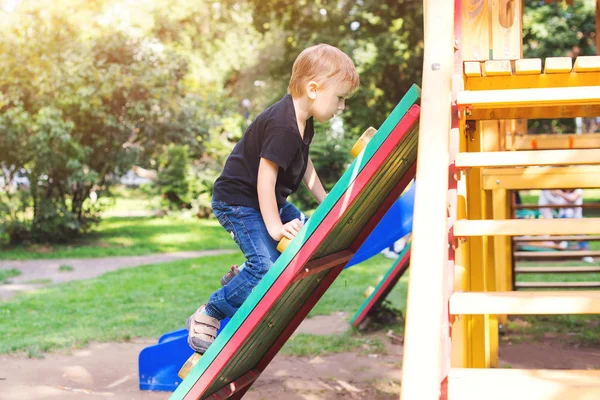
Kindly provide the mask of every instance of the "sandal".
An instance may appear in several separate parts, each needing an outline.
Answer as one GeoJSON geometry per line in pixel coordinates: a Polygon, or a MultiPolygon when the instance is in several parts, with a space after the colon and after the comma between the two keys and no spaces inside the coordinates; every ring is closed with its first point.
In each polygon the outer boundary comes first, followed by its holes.
{"type": "Polygon", "coordinates": [[[230,271],[221,278],[220,282],[222,286],[224,286],[228,284],[232,279],[240,273],[240,271],[237,265],[233,265],[230,267],[230,271]]]}
{"type": "Polygon", "coordinates": [[[203,305],[191,316],[186,320],[186,327],[188,331],[188,344],[193,350],[203,355],[204,353],[216,338],[218,330],[220,327],[220,321],[201,312],[205,306],[203,305]]]}

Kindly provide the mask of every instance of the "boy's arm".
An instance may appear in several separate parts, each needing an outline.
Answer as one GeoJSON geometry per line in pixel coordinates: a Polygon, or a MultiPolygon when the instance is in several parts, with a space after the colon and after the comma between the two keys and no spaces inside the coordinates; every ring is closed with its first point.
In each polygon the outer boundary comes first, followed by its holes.
{"type": "Polygon", "coordinates": [[[303,226],[299,219],[295,219],[285,224],[282,224],[278,209],[275,193],[275,189],[278,171],[278,165],[271,161],[261,157],[259,165],[257,181],[257,189],[260,211],[269,234],[274,240],[280,241],[284,236],[291,240],[303,226]]]}
{"type": "Polygon", "coordinates": [[[318,176],[311,159],[309,156],[307,168],[303,178],[304,183],[318,203],[322,203],[327,194],[318,176]]]}

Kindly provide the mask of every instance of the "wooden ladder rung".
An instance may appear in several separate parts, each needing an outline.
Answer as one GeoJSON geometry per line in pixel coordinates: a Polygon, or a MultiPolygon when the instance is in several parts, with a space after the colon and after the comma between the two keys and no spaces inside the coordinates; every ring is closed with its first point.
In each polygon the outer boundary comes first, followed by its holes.
{"type": "Polygon", "coordinates": [[[515,108],[528,108],[544,106],[596,105],[600,103],[600,86],[581,86],[577,87],[536,88],[526,89],[486,90],[471,91],[473,90],[467,90],[457,93],[457,103],[459,107],[466,107],[473,110],[480,109],[515,108]]]}
{"type": "Polygon", "coordinates": [[[524,242],[547,241],[600,241],[600,235],[571,235],[553,236],[549,236],[545,235],[543,236],[519,236],[513,238],[514,242],[524,242]]]}
{"type": "Polygon", "coordinates": [[[600,282],[595,282],[590,281],[586,282],[515,282],[515,288],[520,289],[528,289],[545,288],[549,289],[554,288],[560,289],[573,288],[584,288],[589,289],[596,288],[600,288],[600,282]]]}
{"type": "Polygon", "coordinates": [[[555,149],[600,148],[600,134],[596,133],[575,134],[571,133],[569,134],[546,134],[524,135],[519,135],[514,138],[514,150],[534,150],[555,149]]]}
{"type": "Polygon", "coordinates": [[[530,274],[547,273],[558,274],[565,273],[569,274],[576,273],[600,273],[600,267],[588,266],[582,266],[584,267],[576,266],[571,267],[569,266],[536,266],[534,267],[515,267],[514,273],[530,274]]]}
{"type": "Polygon", "coordinates": [[[567,223],[565,219],[519,219],[497,220],[457,220],[454,225],[454,236],[459,237],[482,236],[510,236],[533,235],[565,235],[588,234],[600,234],[600,218],[584,218],[582,219],[569,219],[567,223]]]}
{"type": "Polygon", "coordinates": [[[560,399],[577,400],[595,400],[599,398],[600,388],[600,370],[545,370],[523,369],[480,369],[470,368],[466,369],[452,368],[448,376],[448,400],[504,400],[508,399],[515,400],[556,400],[560,399]]]}
{"type": "MultiPolygon", "coordinates": [[[[513,204],[512,207],[516,209],[536,209],[551,208],[555,209],[566,208],[573,208],[573,205],[545,205],[541,206],[536,204],[513,204]]],[[[600,209],[600,203],[583,203],[583,204],[576,206],[585,209],[600,209]]]]}
{"type": "Polygon", "coordinates": [[[600,257],[600,251],[584,250],[568,251],[564,251],[559,250],[555,251],[518,251],[514,253],[515,257],[518,258],[539,259],[542,258],[572,258],[595,257],[600,257]]]}
{"type": "Polygon", "coordinates": [[[500,315],[504,314],[511,315],[545,315],[568,314],[600,314],[600,291],[572,291],[534,292],[521,291],[517,292],[456,292],[450,298],[450,313],[454,315],[476,315],[493,314],[500,315]]]}
{"type": "MultiPolygon", "coordinates": [[[[597,177],[600,176],[600,165],[579,165],[577,166],[543,166],[488,168],[482,168],[482,182],[484,190],[506,189],[510,190],[533,189],[570,189],[598,188],[600,183],[597,177]]],[[[573,207],[571,204],[564,207],[573,207]]]]}
{"type": "Polygon", "coordinates": [[[456,156],[455,166],[459,169],[465,169],[475,167],[516,167],[539,166],[580,165],[595,165],[600,164],[600,151],[593,149],[572,149],[568,150],[550,150],[528,151],[510,152],[512,151],[500,152],[468,152],[458,153],[456,156]]]}

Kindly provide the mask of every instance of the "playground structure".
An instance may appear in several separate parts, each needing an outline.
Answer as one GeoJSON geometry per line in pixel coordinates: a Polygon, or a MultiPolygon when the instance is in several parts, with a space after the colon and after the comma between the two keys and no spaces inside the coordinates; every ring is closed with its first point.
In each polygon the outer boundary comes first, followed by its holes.
{"type": "MultiPolygon", "coordinates": [[[[597,135],[527,136],[526,119],[600,116],[600,57],[533,59],[522,59],[522,1],[457,0],[453,2],[425,1],[425,47],[418,142],[417,184],[410,261],[412,268],[410,277],[402,379],[402,399],[407,400],[530,399],[534,400],[595,399],[600,391],[600,371],[498,369],[498,327],[511,315],[576,314],[600,314],[600,291],[512,292],[512,237],[525,235],[600,235],[600,218],[569,220],[513,219],[511,192],[523,189],[598,188],[600,143],[597,135]]],[[[339,273],[413,176],[416,112],[408,124],[406,109],[419,98],[410,92],[385,122],[296,239],[286,249],[276,264],[174,393],[171,399],[241,398],[339,273]],[[410,148],[408,160],[398,155],[410,148]],[[402,161],[398,167],[391,159],[402,161]]],[[[383,294],[394,282],[384,279],[379,287],[383,294]]],[[[400,259],[393,268],[408,265],[400,259]]]]}
{"type": "MultiPolygon", "coordinates": [[[[511,191],[525,189],[550,189],[595,188],[599,187],[600,141],[599,134],[527,136],[527,119],[593,117],[600,116],[600,56],[577,57],[574,62],[569,56],[543,59],[522,59],[522,0],[457,0],[453,2],[425,0],[425,45],[416,191],[402,382],[402,400],[526,399],[530,400],[597,399],[600,392],[600,371],[498,369],[498,326],[510,315],[600,314],[600,292],[591,290],[573,291],[512,291],[512,236],[523,236],[600,234],[600,218],[563,220],[513,219],[511,213],[511,191]]],[[[600,24],[600,6],[597,2],[596,29],[600,24]]]]}

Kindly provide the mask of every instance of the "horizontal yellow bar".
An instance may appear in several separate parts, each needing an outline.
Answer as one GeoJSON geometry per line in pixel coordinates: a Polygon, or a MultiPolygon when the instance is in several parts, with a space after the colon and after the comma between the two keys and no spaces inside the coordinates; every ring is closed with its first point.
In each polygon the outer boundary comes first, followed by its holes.
{"type": "Polygon", "coordinates": [[[487,77],[479,75],[465,76],[465,90],[491,90],[529,88],[545,88],[568,87],[593,86],[597,86],[600,81],[600,71],[596,72],[575,73],[565,74],[531,74],[527,75],[518,73],[512,76],[489,76],[487,77]]]}
{"type": "Polygon", "coordinates": [[[593,314],[600,314],[600,291],[576,291],[530,292],[521,291],[517,292],[455,292],[450,299],[450,313],[454,315],[506,314],[511,315],[593,314]]]}
{"type": "Polygon", "coordinates": [[[515,150],[529,150],[536,149],[541,150],[546,149],[565,149],[600,148],[600,134],[596,133],[586,133],[584,134],[549,134],[527,135],[520,135],[515,137],[514,148],[510,143],[508,147],[515,150]]]}
{"type": "Polygon", "coordinates": [[[456,154],[456,168],[463,169],[474,167],[505,167],[528,166],[548,166],[571,165],[593,165],[600,164],[600,151],[588,149],[577,149],[575,150],[555,150],[525,151],[513,152],[509,151],[499,152],[465,152],[456,154]]]}
{"type": "Polygon", "coordinates": [[[553,288],[551,289],[560,288],[579,288],[577,289],[586,288],[588,289],[593,288],[600,288],[600,282],[596,281],[585,281],[581,282],[515,282],[515,288],[547,288],[545,289],[553,288]]]}
{"type": "Polygon", "coordinates": [[[532,235],[563,235],[586,234],[600,234],[600,218],[584,218],[582,219],[569,219],[567,223],[565,219],[520,219],[498,220],[457,220],[454,225],[454,236],[459,237],[488,236],[509,236],[532,235]]]}
{"type": "Polygon", "coordinates": [[[571,400],[597,400],[600,392],[600,370],[546,370],[524,369],[470,369],[451,369],[448,378],[448,400],[504,400],[508,399],[547,400],[562,398],[571,400]]]}
{"type": "Polygon", "coordinates": [[[539,267],[537,266],[535,267],[515,267],[515,273],[539,274],[542,273],[552,273],[556,274],[561,273],[565,273],[569,274],[574,273],[600,273],[600,267],[592,267],[586,266],[582,267],[562,266],[543,266],[539,267]]]}
{"type": "Polygon", "coordinates": [[[477,109],[472,111],[471,115],[467,115],[467,120],[490,120],[513,119],[549,119],[564,118],[587,117],[595,117],[600,115],[600,103],[593,105],[573,105],[551,106],[527,107],[501,108],[495,108],[477,109]]]}
{"type": "Polygon", "coordinates": [[[583,87],[548,88],[522,89],[494,90],[477,91],[467,90],[457,93],[457,105],[474,109],[497,108],[531,107],[550,106],[579,105],[591,105],[600,104],[600,86],[587,86],[583,87]]]}
{"type": "Polygon", "coordinates": [[[600,187],[600,166],[581,166],[577,167],[537,167],[515,168],[497,169],[499,168],[486,168],[482,170],[482,180],[484,190],[507,189],[515,190],[526,189],[561,189],[596,188],[600,187]]]}

